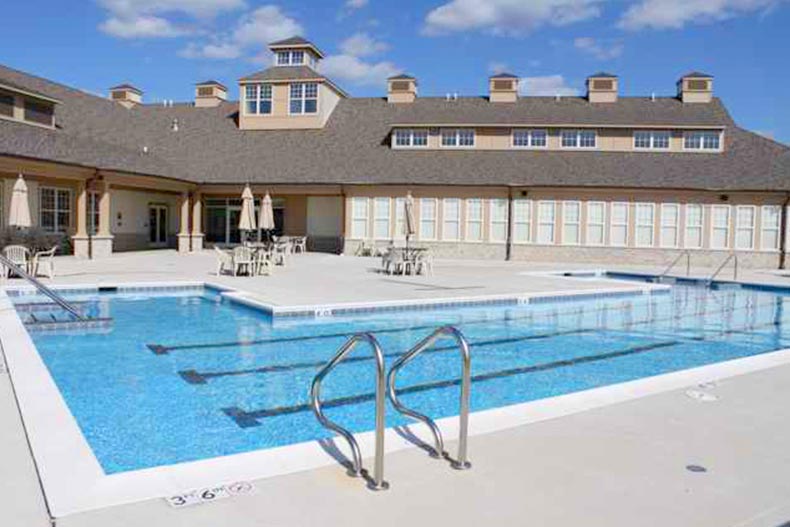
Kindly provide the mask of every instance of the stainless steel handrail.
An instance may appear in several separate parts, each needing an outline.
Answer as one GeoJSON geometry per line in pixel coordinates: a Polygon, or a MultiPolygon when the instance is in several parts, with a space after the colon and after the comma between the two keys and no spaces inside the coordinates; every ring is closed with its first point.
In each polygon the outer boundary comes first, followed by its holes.
{"type": "Polygon", "coordinates": [[[70,304],[59,295],[39,281],[20,267],[10,260],[4,255],[0,254],[0,263],[32,284],[40,292],[49,298],[80,321],[84,321],[88,320],[78,309],[70,304]]]}
{"type": "Polygon", "coordinates": [[[452,338],[457,342],[462,356],[462,373],[459,420],[459,440],[457,458],[451,461],[452,467],[460,470],[470,468],[471,464],[468,460],[467,447],[469,412],[471,385],[471,357],[469,344],[461,332],[453,326],[443,326],[436,330],[417,344],[397,360],[391,367],[387,377],[388,393],[389,398],[394,408],[401,413],[424,423],[430,430],[434,438],[435,445],[433,454],[437,457],[449,457],[445,451],[441,431],[433,420],[425,415],[403,405],[398,398],[395,386],[397,374],[399,370],[423,351],[429,348],[440,338],[452,338]]]}
{"type": "Polygon", "coordinates": [[[349,338],[330,361],[320,370],[313,380],[310,392],[312,409],[316,417],[323,426],[337,433],[347,441],[352,451],[352,465],[354,476],[363,476],[362,458],[358,444],[351,432],[330,420],[323,413],[320,397],[321,383],[326,376],[361,342],[367,342],[372,349],[376,363],[375,420],[375,451],[374,474],[369,486],[375,490],[383,490],[389,487],[388,483],[384,481],[384,440],[386,397],[385,392],[385,367],[383,354],[380,345],[374,336],[369,333],[358,333],[349,338]]]}
{"type": "Polygon", "coordinates": [[[686,256],[686,276],[690,276],[690,266],[691,252],[688,250],[683,250],[665,269],[659,276],[659,280],[664,277],[667,276],[671,269],[680,261],[683,256],[686,256]]]}
{"type": "Polygon", "coordinates": [[[706,281],[708,286],[710,286],[716,277],[725,267],[732,259],[734,263],[733,270],[733,280],[737,280],[738,270],[738,258],[737,254],[733,252],[728,255],[725,259],[718,267],[715,271],[706,281]]]}

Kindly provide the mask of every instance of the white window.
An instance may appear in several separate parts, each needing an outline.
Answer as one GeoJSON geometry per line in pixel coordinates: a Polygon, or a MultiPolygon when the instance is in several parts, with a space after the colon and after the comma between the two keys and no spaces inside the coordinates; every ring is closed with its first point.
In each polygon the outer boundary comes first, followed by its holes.
{"type": "Polygon", "coordinates": [[[395,199],[395,227],[394,238],[399,239],[405,238],[405,198],[399,197],[395,199]]]}
{"type": "Polygon", "coordinates": [[[730,206],[726,205],[715,205],[711,207],[711,236],[710,247],[713,249],[726,249],[729,247],[730,221],[730,206]]]}
{"type": "Polygon", "coordinates": [[[444,147],[473,147],[475,143],[475,129],[442,129],[441,134],[441,145],[444,147]]]}
{"type": "Polygon", "coordinates": [[[526,243],[531,241],[532,209],[532,204],[531,200],[521,199],[517,199],[513,201],[513,241],[516,243],[526,243]]]}
{"type": "Polygon", "coordinates": [[[245,113],[249,115],[264,115],[271,114],[272,110],[272,86],[269,84],[249,84],[245,86],[245,113]]]}
{"type": "Polygon", "coordinates": [[[597,135],[595,130],[561,130],[561,146],[564,148],[595,148],[597,143],[597,135]]]}
{"type": "Polygon", "coordinates": [[[653,247],[654,224],[655,206],[651,203],[636,203],[636,214],[635,235],[636,241],[635,245],[638,247],[653,247]]]}
{"type": "Polygon", "coordinates": [[[483,232],[482,228],[483,220],[483,213],[482,200],[477,198],[466,200],[466,228],[465,239],[469,241],[481,241],[483,232]]]}
{"type": "Polygon", "coordinates": [[[756,206],[737,206],[735,217],[736,222],[735,231],[735,248],[741,250],[749,250],[754,248],[754,240],[756,221],[756,206]]]}
{"type": "Polygon", "coordinates": [[[433,198],[420,198],[420,239],[425,240],[432,240],[436,239],[437,200],[433,198]]]}
{"type": "Polygon", "coordinates": [[[277,51],[276,56],[277,65],[281,66],[290,65],[300,65],[304,64],[304,52],[299,50],[293,51],[277,51]]]}
{"type": "Polygon", "coordinates": [[[628,240],[629,204],[624,202],[615,202],[611,204],[610,221],[610,244],[614,246],[627,246],[628,240]]]}
{"type": "Polygon", "coordinates": [[[100,212],[100,192],[88,192],[88,211],[87,224],[88,233],[92,235],[98,233],[100,212]]]}
{"type": "Polygon", "coordinates": [[[580,241],[581,203],[577,201],[564,201],[562,210],[563,222],[562,243],[565,245],[578,245],[580,241]]]}
{"type": "Polygon", "coordinates": [[[679,229],[680,207],[678,204],[670,203],[665,203],[661,205],[661,220],[660,243],[661,247],[673,248],[679,246],[679,229]]]}
{"type": "Polygon", "coordinates": [[[503,199],[492,199],[489,201],[490,213],[490,241],[495,242],[504,242],[507,238],[507,200],[503,199]]]}
{"type": "Polygon", "coordinates": [[[312,114],[317,113],[318,101],[318,87],[317,83],[295,83],[290,85],[290,101],[289,108],[290,114],[312,114]]]}
{"type": "Polygon", "coordinates": [[[634,148],[639,150],[646,149],[665,150],[670,148],[670,131],[634,131],[634,148]]]}
{"type": "Polygon", "coordinates": [[[586,245],[603,245],[605,233],[605,202],[587,202],[587,218],[586,245]]]}
{"type": "Polygon", "coordinates": [[[445,198],[443,201],[443,215],[442,238],[444,240],[460,240],[460,199],[456,198],[445,198]]]}
{"type": "Polygon", "coordinates": [[[71,191],[67,189],[48,187],[41,187],[39,193],[39,222],[42,229],[51,232],[65,232],[71,224],[71,191]]]}
{"type": "Polygon", "coordinates": [[[781,217],[781,206],[763,206],[761,213],[761,246],[762,250],[779,250],[779,236],[781,217]]]}
{"type": "Polygon", "coordinates": [[[368,219],[369,209],[368,198],[364,197],[354,197],[352,200],[352,238],[361,239],[366,239],[368,236],[368,219]]]}
{"type": "Polygon", "coordinates": [[[685,229],[685,237],[684,248],[697,249],[702,248],[703,244],[703,206],[699,204],[686,204],[685,229]]]}
{"type": "Polygon", "coordinates": [[[428,141],[428,129],[395,129],[393,135],[392,146],[396,148],[421,147],[427,147],[428,141]]]}
{"type": "Polygon", "coordinates": [[[512,135],[512,143],[514,147],[531,148],[543,148],[547,146],[547,134],[546,130],[514,129],[512,135]]]}
{"type": "Polygon", "coordinates": [[[684,133],[684,149],[689,150],[718,151],[721,149],[721,131],[694,131],[684,133]]]}
{"type": "Polygon", "coordinates": [[[390,239],[390,219],[391,215],[390,206],[390,197],[377,197],[374,201],[374,234],[376,239],[390,239]]]}
{"type": "Polygon", "coordinates": [[[555,206],[555,202],[551,201],[540,201],[538,205],[538,225],[537,242],[543,244],[553,244],[555,239],[555,217],[556,211],[555,206]]]}

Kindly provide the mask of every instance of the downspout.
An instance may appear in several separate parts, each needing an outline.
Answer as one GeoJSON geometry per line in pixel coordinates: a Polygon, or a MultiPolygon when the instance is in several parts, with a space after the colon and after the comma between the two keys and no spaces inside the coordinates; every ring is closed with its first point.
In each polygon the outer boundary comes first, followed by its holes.
{"type": "Polygon", "coordinates": [[[507,229],[506,244],[506,251],[505,260],[509,262],[512,258],[512,246],[513,224],[513,191],[512,187],[508,187],[507,229]]]}
{"type": "Polygon", "coordinates": [[[88,225],[89,215],[91,211],[90,205],[91,199],[91,194],[94,182],[100,179],[99,170],[95,168],[94,176],[86,180],[86,200],[85,204],[86,210],[82,212],[86,215],[86,225],[88,240],[88,259],[93,259],[92,247],[93,235],[88,225]]]}
{"type": "Polygon", "coordinates": [[[790,193],[786,193],[780,214],[780,250],[779,269],[781,270],[786,269],[787,245],[788,217],[788,206],[790,206],[790,193]]]}
{"type": "Polygon", "coordinates": [[[344,185],[340,185],[341,202],[342,200],[341,209],[341,222],[342,227],[338,254],[345,254],[345,241],[347,228],[346,221],[347,217],[346,209],[347,205],[346,200],[346,194],[344,185]]]}

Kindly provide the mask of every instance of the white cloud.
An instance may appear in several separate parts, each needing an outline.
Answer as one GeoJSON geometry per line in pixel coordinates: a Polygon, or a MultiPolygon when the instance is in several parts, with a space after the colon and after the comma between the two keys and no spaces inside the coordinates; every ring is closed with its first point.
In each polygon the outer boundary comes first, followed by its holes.
{"type": "Polygon", "coordinates": [[[574,40],[575,48],[596,58],[602,60],[608,60],[616,58],[620,56],[624,50],[624,45],[621,40],[601,41],[597,40],[591,37],[579,37],[574,40]]]}
{"type": "Polygon", "coordinates": [[[359,32],[341,42],[339,48],[343,54],[358,57],[363,57],[373,55],[388,50],[389,46],[385,43],[375,39],[368,34],[363,32],[359,32]]]}
{"type": "Polygon", "coordinates": [[[136,38],[162,38],[182,36],[189,33],[189,29],[176,27],[166,19],[155,16],[140,16],[131,18],[123,18],[111,17],[100,24],[99,29],[105,33],[115,37],[127,39],[136,38]]]}
{"type": "Polygon", "coordinates": [[[509,68],[506,63],[500,62],[491,62],[488,66],[489,73],[496,74],[507,72],[509,68]]]}
{"type": "Polygon", "coordinates": [[[343,80],[358,85],[371,85],[382,86],[387,78],[403,71],[390,62],[384,61],[373,63],[368,63],[354,56],[342,54],[327,57],[321,64],[321,72],[332,78],[343,80]]]}
{"type": "Polygon", "coordinates": [[[579,94],[578,90],[567,85],[562,75],[552,75],[548,76],[525,77],[519,80],[519,93],[522,95],[535,96],[575,96],[579,94]]]}
{"type": "Polygon", "coordinates": [[[776,6],[784,0],[641,0],[640,2],[629,7],[619,20],[619,27],[629,30],[638,30],[647,28],[658,29],[680,29],[689,23],[700,24],[716,22],[737,16],[758,11],[767,11],[776,6]]]}
{"type": "Polygon", "coordinates": [[[237,45],[230,43],[211,43],[199,45],[194,43],[190,43],[183,49],[179,51],[179,55],[186,58],[230,59],[238,58],[243,51],[237,45]]]}
{"type": "Polygon", "coordinates": [[[240,8],[245,6],[244,0],[99,0],[98,3],[108,11],[108,18],[100,24],[99,29],[107,34],[121,38],[162,38],[183,36],[194,31],[189,28],[176,25],[163,15],[177,15],[196,18],[209,18],[221,12],[240,8]]]}
{"type": "Polygon", "coordinates": [[[597,17],[600,13],[599,5],[603,0],[452,0],[428,12],[423,30],[426,34],[433,35],[472,30],[480,30],[499,35],[524,35],[544,25],[562,26],[597,17]]]}
{"type": "Polygon", "coordinates": [[[351,10],[360,9],[368,5],[368,0],[347,0],[345,3],[345,8],[351,10]]]}

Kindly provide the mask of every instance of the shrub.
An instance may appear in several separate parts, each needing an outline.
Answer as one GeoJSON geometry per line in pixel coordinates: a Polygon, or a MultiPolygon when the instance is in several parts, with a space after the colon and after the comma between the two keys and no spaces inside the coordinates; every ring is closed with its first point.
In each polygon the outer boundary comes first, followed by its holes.
{"type": "Polygon", "coordinates": [[[56,244],[59,248],[57,254],[71,254],[72,250],[70,237],[63,233],[56,233],[48,232],[36,227],[26,228],[8,227],[0,231],[0,247],[4,247],[8,245],[21,245],[26,247],[32,252],[40,251],[49,249],[56,244]]]}

